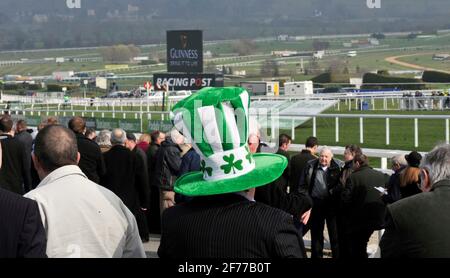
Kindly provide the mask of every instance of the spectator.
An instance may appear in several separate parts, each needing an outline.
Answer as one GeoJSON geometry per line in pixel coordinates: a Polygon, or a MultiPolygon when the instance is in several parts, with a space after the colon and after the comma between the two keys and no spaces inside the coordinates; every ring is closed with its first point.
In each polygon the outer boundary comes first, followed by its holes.
{"type": "Polygon", "coordinates": [[[35,190],[30,192],[25,196],[37,201],[47,234],[47,256],[52,257],[145,257],[144,249],[140,240],[136,223],[133,215],[118,197],[110,191],[90,181],[77,165],[80,158],[75,135],[69,129],[56,125],[50,125],[41,130],[36,138],[33,159],[37,171],[42,181],[35,190]]]}
{"type": "Polygon", "coordinates": [[[97,136],[95,129],[91,128],[86,128],[85,135],[88,139],[95,141],[95,140],[97,136]]]}
{"type": "Polygon", "coordinates": [[[294,192],[298,191],[298,186],[301,174],[303,172],[306,165],[308,161],[312,160],[317,159],[316,154],[319,145],[317,137],[308,137],[305,143],[305,148],[298,154],[292,157],[291,162],[290,184],[289,182],[290,192],[294,192]]]}
{"type": "Polygon", "coordinates": [[[418,152],[414,151],[404,157],[408,163],[408,165],[400,174],[400,188],[401,198],[405,198],[423,192],[419,188],[420,183],[419,178],[420,169],[418,168],[420,164],[422,157],[418,152]]]}
{"type": "Polygon", "coordinates": [[[347,178],[353,173],[354,169],[353,164],[353,160],[356,154],[362,154],[362,152],[359,146],[352,144],[351,145],[347,145],[345,148],[344,155],[344,165],[342,169],[341,170],[341,174],[340,181],[341,185],[345,186],[347,178]]]}
{"type": "Polygon", "coordinates": [[[114,129],[111,134],[111,140],[112,148],[107,152],[103,154],[106,167],[106,173],[101,179],[101,184],[116,194],[130,210],[135,215],[139,229],[141,237],[144,241],[147,239],[146,228],[146,224],[142,217],[146,216],[142,213],[148,208],[148,181],[144,172],[144,167],[140,157],[135,153],[126,148],[127,136],[125,131],[121,129],[114,129]]]}
{"type": "Polygon", "coordinates": [[[326,221],[333,259],[339,256],[337,229],[336,222],[336,215],[337,205],[335,201],[335,191],[338,186],[340,174],[341,162],[334,159],[331,149],[325,147],[321,150],[319,158],[308,162],[300,179],[300,190],[310,195],[313,201],[313,205],[310,222],[311,230],[311,258],[319,258],[323,257],[323,245],[324,239],[323,235],[325,222],[326,221]]]}
{"type": "Polygon", "coordinates": [[[23,145],[17,138],[13,138],[14,132],[12,129],[13,125],[12,119],[7,115],[3,115],[0,119],[0,140],[3,151],[2,158],[2,166],[0,170],[0,188],[2,188],[16,193],[22,195],[31,189],[31,177],[29,159],[26,149],[23,145]]]}
{"type": "MultiPolygon", "coordinates": [[[[201,159],[199,155],[192,146],[191,144],[184,144],[184,145],[187,150],[187,151],[182,157],[182,159],[180,167],[179,176],[181,176],[187,173],[198,171],[200,171],[200,161],[201,159]]],[[[175,204],[179,204],[190,201],[192,199],[188,197],[180,194],[175,193],[175,204]]]]}
{"type": "Polygon", "coordinates": [[[141,149],[142,149],[146,154],[150,145],[151,138],[149,134],[145,133],[143,133],[139,138],[138,143],[137,141],[137,146],[141,149]]]}
{"type": "MultiPolygon", "coordinates": [[[[186,126],[192,129],[185,133],[202,155],[202,172],[188,173],[176,180],[174,187],[177,193],[194,197],[193,201],[165,209],[162,218],[162,234],[158,254],[162,258],[277,258],[302,258],[302,242],[300,236],[295,230],[291,216],[280,210],[253,201],[255,187],[270,183],[281,175],[287,164],[286,157],[270,154],[250,154],[246,145],[247,129],[241,129],[234,116],[235,109],[243,109],[249,106],[249,96],[245,90],[233,88],[208,88],[200,91],[186,100],[177,104],[174,109],[184,108],[193,116],[195,112],[193,102],[206,103],[205,98],[209,105],[223,108],[223,117],[217,117],[226,120],[226,134],[233,134],[230,139],[233,143],[217,143],[209,132],[194,132],[190,122],[184,122],[180,114],[175,114],[175,126],[181,130],[186,126]],[[203,134],[208,137],[208,142],[215,142],[214,146],[203,141],[203,134]],[[191,139],[190,134],[196,136],[191,139]],[[233,103],[236,107],[231,107],[233,103]]],[[[211,119],[208,110],[200,114],[206,119],[211,119]]],[[[208,126],[222,126],[217,123],[208,126]]],[[[201,124],[203,130],[207,126],[201,124]]],[[[203,121],[209,124],[215,122],[203,121]]],[[[246,117],[242,121],[247,122],[246,117]]]]}
{"type": "Polygon", "coordinates": [[[279,139],[279,147],[276,153],[277,154],[285,156],[288,160],[288,165],[286,169],[284,170],[283,175],[274,183],[277,183],[286,193],[287,191],[288,184],[289,180],[290,170],[290,155],[288,152],[289,147],[292,142],[292,140],[290,136],[286,134],[280,134],[279,139]]]}
{"type": "Polygon", "coordinates": [[[95,140],[99,146],[102,154],[103,153],[104,153],[111,149],[111,131],[105,129],[101,131],[100,131],[98,136],[97,136],[95,140]]]}
{"type": "MultiPolygon", "coordinates": [[[[39,213],[38,205],[35,201],[25,198],[19,195],[0,188],[0,258],[46,258],[46,235],[39,213]]],[[[2,151],[0,144],[0,167],[1,169],[2,151]]]]}
{"type": "Polygon", "coordinates": [[[141,204],[141,209],[138,213],[137,220],[141,238],[145,242],[149,242],[149,232],[147,220],[147,209],[149,206],[150,190],[149,185],[149,181],[147,169],[147,157],[145,152],[137,146],[136,139],[135,135],[129,131],[126,135],[127,140],[126,141],[125,146],[137,156],[137,174],[141,177],[142,181],[144,187],[142,192],[145,194],[145,204],[141,204]]]}
{"type": "Polygon", "coordinates": [[[400,186],[400,174],[407,166],[407,162],[404,155],[397,155],[391,158],[392,166],[391,168],[394,172],[389,179],[388,184],[387,182],[386,188],[387,194],[382,194],[382,199],[385,204],[390,204],[395,202],[401,199],[400,186]]]}
{"type": "Polygon", "coordinates": [[[179,146],[184,143],[184,137],[176,130],[172,130],[169,137],[164,141],[162,143],[156,155],[156,161],[154,175],[155,180],[160,192],[160,211],[162,214],[163,210],[175,205],[175,193],[173,190],[174,183],[179,174],[181,163],[181,150],[179,146]]]}
{"type": "Polygon", "coordinates": [[[446,235],[450,235],[450,201],[450,145],[445,144],[437,146],[425,156],[420,165],[421,189],[424,193],[418,194],[408,198],[400,200],[388,206],[387,221],[384,234],[380,242],[381,254],[382,258],[450,258],[450,238],[446,235]]]}
{"type": "Polygon", "coordinates": [[[340,248],[340,255],[344,258],[367,258],[367,244],[372,233],[376,230],[382,229],[384,222],[384,218],[386,206],[382,201],[379,192],[374,187],[383,187],[386,181],[384,174],[371,168],[369,165],[367,157],[360,153],[356,153],[353,159],[353,173],[347,178],[346,183],[341,195],[342,205],[343,233],[338,235],[344,237],[339,241],[345,243],[340,248]]]}
{"type": "Polygon", "coordinates": [[[69,128],[75,133],[77,140],[78,149],[80,153],[81,157],[78,165],[83,172],[91,180],[96,183],[100,183],[100,178],[105,172],[105,166],[100,148],[96,143],[89,139],[84,135],[86,131],[86,123],[84,119],[80,117],[73,117],[68,124],[69,128]]]}
{"type": "MultiPolygon", "coordinates": [[[[27,160],[27,173],[31,173],[31,155],[32,149],[33,139],[27,127],[27,122],[24,120],[18,120],[16,124],[16,133],[14,137],[19,141],[21,142],[25,149],[27,160]]],[[[31,180],[31,175],[30,178],[31,180]]]]}
{"type": "Polygon", "coordinates": [[[165,133],[159,131],[155,131],[151,133],[151,142],[147,152],[147,157],[148,161],[147,165],[150,185],[150,209],[148,213],[148,223],[150,232],[153,233],[160,234],[160,226],[161,222],[160,215],[160,194],[156,179],[155,171],[156,159],[156,155],[161,145],[161,143],[165,141],[165,133]]]}
{"type": "MultiPolygon", "coordinates": [[[[292,215],[293,217],[294,223],[299,231],[299,234],[303,235],[306,233],[304,227],[308,222],[310,216],[312,201],[310,197],[306,194],[297,190],[293,190],[288,193],[280,187],[277,180],[266,185],[255,188],[255,200],[275,208],[280,209],[292,215]]],[[[251,153],[255,153],[258,148],[254,145],[250,150],[251,153]]],[[[254,144],[260,144],[257,140],[254,144]]],[[[306,257],[306,251],[303,256],[306,257]]]]}

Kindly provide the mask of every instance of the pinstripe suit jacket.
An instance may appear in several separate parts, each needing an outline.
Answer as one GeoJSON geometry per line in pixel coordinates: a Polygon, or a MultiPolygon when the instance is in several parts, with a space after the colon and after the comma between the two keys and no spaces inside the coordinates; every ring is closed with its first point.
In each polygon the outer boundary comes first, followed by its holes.
{"type": "Polygon", "coordinates": [[[162,230],[161,243],[157,254],[162,258],[300,258],[304,256],[304,249],[303,240],[294,227],[292,216],[280,210],[256,202],[252,202],[237,194],[225,194],[216,196],[198,197],[188,203],[170,208],[164,211],[162,218],[162,230]]]}
{"type": "Polygon", "coordinates": [[[41,219],[37,203],[34,201],[23,197],[17,194],[1,189],[0,190],[0,258],[31,257],[46,257],[46,234],[41,219]]]}

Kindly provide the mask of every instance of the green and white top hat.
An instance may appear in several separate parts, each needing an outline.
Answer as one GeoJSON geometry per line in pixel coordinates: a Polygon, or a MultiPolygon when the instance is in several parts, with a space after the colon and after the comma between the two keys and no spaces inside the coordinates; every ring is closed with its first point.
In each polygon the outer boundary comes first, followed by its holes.
{"type": "Polygon", "coordinates": [[[212,195],[242,191],[255,187],[265,185],[277,179],[283,172],[287,165],[287,159],[283,156],[272,154],[251,154],[247,144],[249,125],[249,118],[250,100],[248,92],[244,88],[228,87],[224,88],[205,88],[176,104],[173,108],[172,120],[176,129],[186,137],[186,142],[189,142],[201,157],[201,172],[193,172],[185,174],[176,180],[174,187],[175,192],[189,196],[212,195]]]}

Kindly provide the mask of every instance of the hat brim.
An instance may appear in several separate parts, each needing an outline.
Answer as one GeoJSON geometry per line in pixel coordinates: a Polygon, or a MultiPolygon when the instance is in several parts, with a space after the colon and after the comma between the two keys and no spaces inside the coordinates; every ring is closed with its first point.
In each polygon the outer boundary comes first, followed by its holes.
{"type": "Polygon", "coordinates": [[[247,174],[235,178],[212,181],[207,181],[203,179],[203,172],[192,172],[184,175],[177,179],[174,185],[174,191],[180,194],[188,196],[201,196],[221,194],[243,191],[252,188],[269,184],[280,177],[287,166],[288,162],[285,156],[274,154],[259,153],[257,154],[253,154],[253,158],[255,161],[255,169],[247,174]]]}

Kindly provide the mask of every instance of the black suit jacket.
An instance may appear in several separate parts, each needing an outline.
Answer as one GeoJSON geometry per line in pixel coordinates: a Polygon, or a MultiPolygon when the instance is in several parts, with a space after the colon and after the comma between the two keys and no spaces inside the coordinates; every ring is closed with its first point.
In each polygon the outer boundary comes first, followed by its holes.
{"type": "Polygon", "coordinates": [[[2,149],[2,165],[0,171],[0,188],[2,188],[19,194],[23,194],[31,189],[31,176],[29,165],[29,158],[23,143],[7,134],[1,134],[0,138],[2,149]]]}
{"type": "Polygon", "coordinates": [[[103,154],[106,167],[106,174],[102,176],[100,184],[114,192],[135,215],[138,212],[140,207],[144,207],[149,203],[148,198],[148,186],[144,176],[144,165],[137,159],[141,159],[136,154],[125,147],[121,145],[115,145],[107,152],[103,154]]]}
{"type": "Polygon", "coordinates": [[[306,166],[309,160],[310,161],[316,159],[317,157],[312,154],[309,150],[302,150],[300,153],[292,157],[290,163],[290,179],[289,184],[290,188],[290,192],[298,191],[300,178],[301,174],[303,173],[306,166]]]}
{"type": "Polygon", "coordinates": [[[294,227],[292,216],[280,210],[256,202],[252,202],[237,194],[224,194],[205,197],[196,197],[190,202],[170,208],[165,210],[162,216],[162,235],[158,255],[162,258],[266,258],[302,258],[304,248],[302,239],[294,227]]]}
{"type": "Polygon", "coordinates": [[[105,172],[105,166],[100,148],[98,144],[86,137],[82,134],[76,133],[77,144],[80,155],[81,156],[78,165],[85,175],[92,181],[98,184],[100,182],[100,178],[105,172]]]}
{"type": "Polygon", "coordinates": [[[37,203],[33,200],[22,197],[20,195],[1,189],[0,190],[0,258],[5,258],[46,257],[46,234],[42,224],[37,203]]]}
{"type": "Polygon", "coordinates": [[[388,214],[386,228],[385,232],[380,243],[381,253],[381,257],[394,258],[450,258],[450,213],[450,180],[443,180],[433,185],[431,192],[417,194],[408,198],[402,199],[388,206],[388,214]]]}

